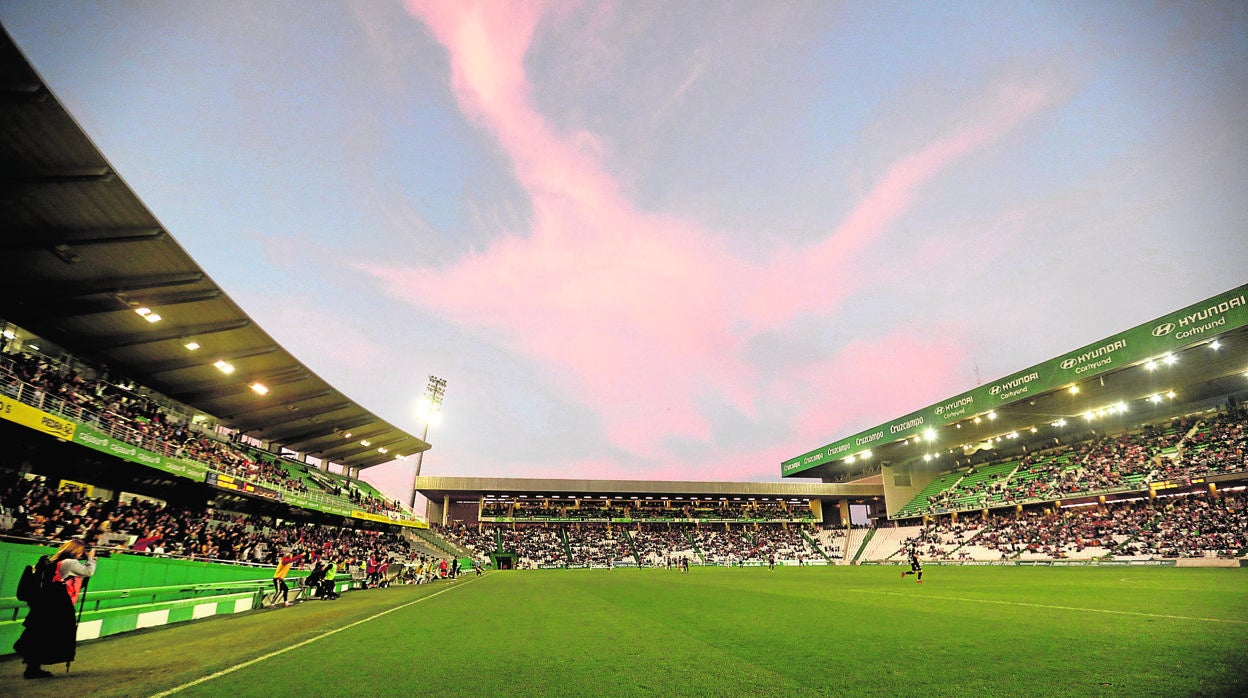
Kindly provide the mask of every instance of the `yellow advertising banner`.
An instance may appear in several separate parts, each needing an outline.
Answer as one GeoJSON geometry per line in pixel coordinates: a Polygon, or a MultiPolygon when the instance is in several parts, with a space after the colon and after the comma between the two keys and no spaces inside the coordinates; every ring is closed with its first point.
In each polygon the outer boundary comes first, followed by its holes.
{"type": "Polygon", "coordinates": [[[74,422],[55,416],[24,404],[6,396],[0,395],[0,417],[13,422],[68,441],[73,439],[76,427],[74,422]]]}
{"type": "Polygon", "coordinates": [[[58,492],[67,492],[82,491],[88,497],[94,497],[94,486],[89,484],[63,479],[58,484],[58,492]]]}
{"type": "Polygon", "coordinates": [[[424,521],[408,519],[404,519],[399,517],[390,517],[360,510],[356,510],[351,513],[352,518],[374,521],[389,524],[415,528],[428,528],[428,524],[424,521]]]}

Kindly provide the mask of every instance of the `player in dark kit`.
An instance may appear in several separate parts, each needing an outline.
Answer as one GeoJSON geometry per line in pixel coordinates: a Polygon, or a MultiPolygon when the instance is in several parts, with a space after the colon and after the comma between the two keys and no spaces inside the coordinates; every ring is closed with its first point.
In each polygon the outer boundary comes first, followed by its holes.
{"type": "Polygon", "coordinates": [[[917,574],[917,583],[922,583],[923,581],[922,577],[923,575],[922,565],[917,556],[917,550],[911,549],[908,554],[911,568],[909,571],[903,571],[901,574],[902,578],[908,575],[917,574]]]}

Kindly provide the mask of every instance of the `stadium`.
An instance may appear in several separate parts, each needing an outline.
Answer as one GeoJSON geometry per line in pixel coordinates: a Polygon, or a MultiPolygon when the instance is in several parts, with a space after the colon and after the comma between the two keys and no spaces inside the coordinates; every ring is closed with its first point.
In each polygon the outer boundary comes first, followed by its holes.
{"type": "MultiPolygon", "coordinates": [[[[0,143],[6,168],[0,356],[0,608],[0,682],[6,695],[372,695],[434,692],[452,695],[1245,695],[1248,682],[1248,284],[1184,308],[1160,308],[1148,323],[1108,328],[1103,339],[778,463],[780,483],[421,476],[419,462],[432,443],[380,418],[308,369],[231,300],[158,222],[5,34],[0,51],[0,143]],[[79,599],[76,660],[47,681],[25,681],[13,650],[28,609],[14,594],[24,566],[78,536],[105,557],[79,599]],[[393,500],[360,478],[362,471],[398,459],[414,465],[410,500],[393,500]],[[293,559],[290,595],[280,598],[272,579],[283,558],[293,559]],[[310,584],[313,564],[331,563],[338,575],[310,584]],[[909,551],[921,559],[926,576],[910,577],[909,551]]],[[[428,394],[435,408],[446,384],[431,375],[428,394]]]]}

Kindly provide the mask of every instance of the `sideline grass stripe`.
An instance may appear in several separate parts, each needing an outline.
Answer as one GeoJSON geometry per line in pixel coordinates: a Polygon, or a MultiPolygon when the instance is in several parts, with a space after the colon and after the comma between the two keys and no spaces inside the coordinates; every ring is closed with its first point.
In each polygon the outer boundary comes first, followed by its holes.
{"type": "Polygon", "coordinates": [[[1248,620],[1221,618],[1198,617],[1142,612],[1042,604],[1022,602],[947,596],[923,594],[919,596],[915,594],[866,589],[847,589],[847,591],[862,593],[895,596],[916,599],[932,599],[1015,606],[1031,607],[1047,609],[1112,614],[1137,616],[1190,621],[1212,622],[1248,625],[1248,620]]]}
{"type": "Polygon", "coordinates": [[[154,694],[149,698],[163,698],[221,677],[299,648],[346,630],[377,619],[393,612],[398,611],[433,598],[449,591],[460,588],[477,579],[473,578],[418,599],[391,608],[362,619],[253,659],[232,666],[214,673],[180,685],[159,693],[154,694]]]}

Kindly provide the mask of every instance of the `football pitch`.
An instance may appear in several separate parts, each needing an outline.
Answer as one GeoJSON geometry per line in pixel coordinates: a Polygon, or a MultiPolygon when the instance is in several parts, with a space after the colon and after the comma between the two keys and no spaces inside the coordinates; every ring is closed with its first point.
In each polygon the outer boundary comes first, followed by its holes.
{"type": "Polygon", "coordinates": [[[13,657],[0,666],[4,695],[183,696],[394,696],[412,695],[535,696],[1223,696],[1248,695],[1248,569],[928,567],[921,585],[892,566],[837,567],[664,570],[568,570],[501,572],[426,585],[351,592],[336,601],[319,601],[152,630],[82,644],[71,673],[58,666],[52,679],[25,682],[13,657]]]}

